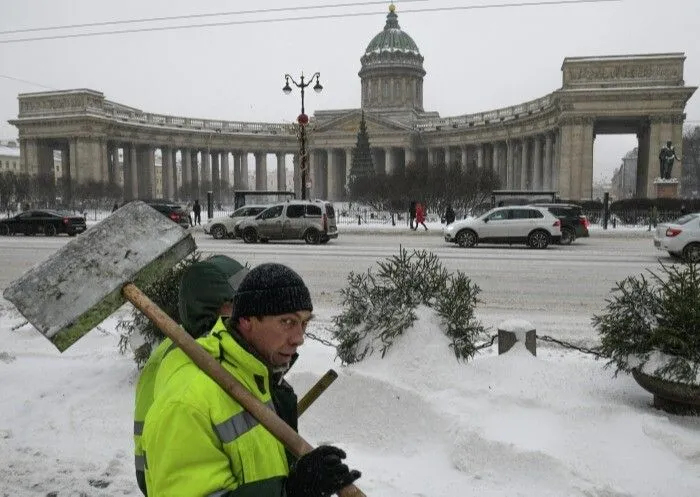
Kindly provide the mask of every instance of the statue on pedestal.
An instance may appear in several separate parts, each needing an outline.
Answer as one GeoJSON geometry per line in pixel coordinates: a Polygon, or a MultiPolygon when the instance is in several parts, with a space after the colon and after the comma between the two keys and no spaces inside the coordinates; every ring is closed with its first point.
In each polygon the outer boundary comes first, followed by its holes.
{"type": "Polygon", "coordinates": [[[680,161],[676,154],[675,150],[671,141],[667,141],[665,146],[661,150],[659,154],[660,167],[661,179],[671,179],[671,173],[674,163],[676,160],[680,161]]]}

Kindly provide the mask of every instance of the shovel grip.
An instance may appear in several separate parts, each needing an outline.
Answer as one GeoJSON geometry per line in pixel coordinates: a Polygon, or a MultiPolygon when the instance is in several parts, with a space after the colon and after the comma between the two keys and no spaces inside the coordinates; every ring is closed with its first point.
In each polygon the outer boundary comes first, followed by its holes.
{"type": "Polygon", "coordinates": [[[337,378],[338,374],[333,369],[329,369],[297,403],[297,410],[298,416],[301,416],[317,399],[337,378]]]}
{"type": "MultiPolygon", "coordinates": [[[[230,374],[190,336],[187,332],[163,311],[133,283],[128,283],[121,288],[123,296],[147,317],[187,355],[196,365],[210,377],[281,442],[297,457],[301,457],[314,448],[279,417],[274,411],[263,404],[244,387],[230,374]]],[[[340,497],[365,497],[365,494],[352,484],[337,492],[340,497]]]]}

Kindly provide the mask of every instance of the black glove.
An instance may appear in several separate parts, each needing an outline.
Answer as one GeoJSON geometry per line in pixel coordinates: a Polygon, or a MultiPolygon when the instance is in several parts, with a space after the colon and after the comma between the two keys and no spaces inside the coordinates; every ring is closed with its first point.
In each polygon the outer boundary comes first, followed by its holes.
{"type": "Polygon", "coordinates": [[[288,497],[328,497],[358,479],[362,474],[358,471],[349,469],[347,465],[340,461],[346,457],[345,451],[333,446],[320,446],[299,459],[287,478],[286,489],[288,497]]]}

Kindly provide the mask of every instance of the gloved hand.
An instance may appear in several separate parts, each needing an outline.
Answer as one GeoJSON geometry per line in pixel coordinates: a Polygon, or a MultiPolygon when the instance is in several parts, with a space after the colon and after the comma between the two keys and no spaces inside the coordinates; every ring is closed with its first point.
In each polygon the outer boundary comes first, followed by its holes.
{"type": "Polygon", "coordinates": [[[361,475],[360,471],[350,470],[341,460],[347,457],[344,451],[334,446],[319,446],[299,459],[287,478],[286,489],[288,497],[328,497],[358,479],[361,475]]]}

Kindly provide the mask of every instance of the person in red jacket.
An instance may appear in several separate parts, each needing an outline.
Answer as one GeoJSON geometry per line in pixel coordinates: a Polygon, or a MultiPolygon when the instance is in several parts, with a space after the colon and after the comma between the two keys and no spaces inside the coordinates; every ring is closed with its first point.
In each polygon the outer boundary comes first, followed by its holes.
{"type": "Polygon", "coordinates": [[[414,230],[417,230],[418,226],[421,225],[426,229],[424,230],[429,230],[425,224],[425,213],[423,205],[421,203],[417,203],[416,206],[416,222],[414,230]]]}

